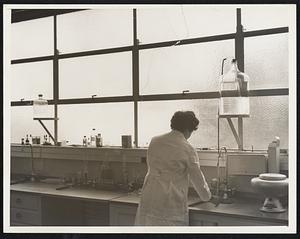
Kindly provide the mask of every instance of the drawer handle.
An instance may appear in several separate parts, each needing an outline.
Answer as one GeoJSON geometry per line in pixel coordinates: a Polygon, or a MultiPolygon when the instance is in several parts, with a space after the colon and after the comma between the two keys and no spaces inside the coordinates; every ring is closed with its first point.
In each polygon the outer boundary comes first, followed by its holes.
{"type": "Polygon", "coordinates": [[[16,214],[16,218],[18,218],[18,219],[22,218],[22,214],[18,212],[16,214]]]}
{"type": "Polygon", "coordinates": [[[20,198],[17,198],[16,201],[16,203],[20,204],[22,201],[20,198]]]}

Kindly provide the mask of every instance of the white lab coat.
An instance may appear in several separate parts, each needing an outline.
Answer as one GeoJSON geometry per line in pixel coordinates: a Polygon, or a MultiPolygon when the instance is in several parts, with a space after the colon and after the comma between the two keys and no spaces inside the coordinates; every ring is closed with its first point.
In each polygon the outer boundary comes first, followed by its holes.
{"type": "Polygon", "coordinates": [[[202,200],[206,201],[210,199],[211,195],[210,191],[200,167],[198,155],[195,150],[185,138],[183,134],[177,130],[173,130],[166,134],[154,137],[151,141],[148,149],[147,156],[148,171],[145,178],[140,201],[135,220],[135,225],[144,226],[186,226],[189,224],[188,205],[188,195],[189,179],[202,200]]]}

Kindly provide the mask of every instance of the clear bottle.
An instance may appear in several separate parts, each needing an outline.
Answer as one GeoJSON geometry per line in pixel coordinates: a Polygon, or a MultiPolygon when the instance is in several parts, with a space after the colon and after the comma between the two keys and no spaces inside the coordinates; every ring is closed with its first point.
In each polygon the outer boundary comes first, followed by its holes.
{"type": "Polygon", "coordinates": [[[83,146],[87,147],[85,146],[87,146],[87,140],[86,136],[84,136],[83,141],[83,146]]]}
{"type": "Polygon", "coordinates": [[[236,58],[231,61],[231,66],[229,71],[221,76],[220,83],[220,115],[249,115],[249,99],[248,95],[249,85],[249,76],[242,72],[238,68],[236,58]],[[235,93],[235,96],[228,96],[228,92],[235,93]]]}
{"type": "Polygon", "coordinates": [[[93,147],[97,146],[96,145],[96,138],[95,129],[93,128],[91,133],[90,140],[90,145],[93,147]]]}
{"type": "Polygon", "coordinates": [[[27,134],[26,137],[25,144],[28,145],[29,145],[29,139],[27,134]]]}
{"type": "Polygon", "coordinates": [[[103,145],[103,143],[102,138],[100,133],[98,133],[98,135],[96,137],[96,147],[102,147],[103,145]]]}
{"type": "Polygon", "coordinates": [[[33,102],[33,118],[45,118],[49,117],[48,106],[48,101],[44,99],[42,94],[39,94],[38,97],[38,99],[35,99],[33,102]]]}

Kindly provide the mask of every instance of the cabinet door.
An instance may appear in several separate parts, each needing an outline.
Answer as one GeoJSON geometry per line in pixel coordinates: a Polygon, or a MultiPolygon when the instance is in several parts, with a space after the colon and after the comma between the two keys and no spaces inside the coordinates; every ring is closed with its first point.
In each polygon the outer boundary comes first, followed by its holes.
{"type": "Polygon", "coordinates": [[[109,203],[107,202],[99,202],[85,201],[84,204],[83,208],[84,220],[84,224],[87,226],[109,226],[109,203]]]}
{"type": "Polygon", "coordinates": [[[42,219],[43,225],[52,226],[84,226],[83,215],[83,202],[80,200],[72,198],[61,197],[49,196],[44,196],[42,202],[42,219]]]}
{"type": "Polygon", "coordinates": [[[113,226],[134,226],[135,216],[136,216],[137,206],[123,203],[111,203],[110,206],[110,225],[113,226]]]}

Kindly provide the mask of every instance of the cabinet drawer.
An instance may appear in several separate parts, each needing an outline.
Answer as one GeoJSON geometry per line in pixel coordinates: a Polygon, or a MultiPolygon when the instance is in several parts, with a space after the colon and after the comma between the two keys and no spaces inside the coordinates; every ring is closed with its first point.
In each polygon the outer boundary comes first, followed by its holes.
{"type": "Polygon", "coordinates": [[[41,225],[41,216],[40,212],[23,209],[12,208],[11,211],[10,215],[11,219],[11,222],[22,223],[32,225],[41,225]]]}
{"type": "Polygon", "coordinates": [[[28,209],[33,210],[39,210],[41,205],[41,200],[40,196],[25,193],[17,192],[12,192],[11,195],[11,207],[16,208],[28,209]]]}

